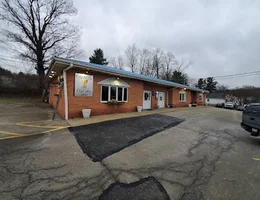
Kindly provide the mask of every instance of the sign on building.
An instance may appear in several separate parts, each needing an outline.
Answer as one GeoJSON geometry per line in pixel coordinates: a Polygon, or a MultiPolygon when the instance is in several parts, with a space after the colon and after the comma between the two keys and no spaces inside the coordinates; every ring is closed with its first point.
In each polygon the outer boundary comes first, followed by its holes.
{"type": "Polygon", "coordinates": [[[75,96],[92,96],[93,94],[93,75],[89,75],[85,74],[75,73],[75,96]]]}

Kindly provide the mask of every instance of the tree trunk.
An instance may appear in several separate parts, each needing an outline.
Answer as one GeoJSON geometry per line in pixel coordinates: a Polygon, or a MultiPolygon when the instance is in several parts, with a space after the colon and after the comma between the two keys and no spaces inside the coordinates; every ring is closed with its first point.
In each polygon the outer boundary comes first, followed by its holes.
{"type": "Polygon", "coordinates": [[[43,62],[41,61],[39,61],[37,65],[37,69],[39,77],[39,89],[41,92],[44,88],[44,78],[45,74],[43,62]]]}

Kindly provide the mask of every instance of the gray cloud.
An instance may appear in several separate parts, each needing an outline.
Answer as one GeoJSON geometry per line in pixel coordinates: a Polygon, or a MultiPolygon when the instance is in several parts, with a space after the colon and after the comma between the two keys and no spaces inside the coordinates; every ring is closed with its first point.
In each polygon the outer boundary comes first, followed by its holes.
{"type": "MultiPolygon", "coordinates": [[[[92,1],[78,0],[74,2],[79,12],[75,21],[81,25],[84,31],[82,42],[82,46],[86,51],[88,56],[96,46],[103,48],[107,56],[113,56],[124,52],[124,49],[130,44],[135,43],[140,47],[154,48],[158,47],[164,50],[173,52],[177,58],[184,58],[192,60],[195,63],[187,71],[190,77],[198,77],[215,76],[253,71],[258,70],[260,61],[259,53],[260,47],[260,35],[259,12],[260,2],[256,1],[231,0],[229,1],[212,1],[202,0],[192,1],[168,0],[162,1],[152,0],[138,1],[140,0],[128,1],[92,1]]],[[[260,80],[259,76],[254,76],[225,80],[219,80],[220,83],[229,85],[233,87],[240,86],[245,84],[260,85],[260,80]]]]}
{"type": "MultiPolygon", "coordinates": [[[[156,48],[160,48],[165,51],[171,51],[180,59],[185,58],[193,61],[194,65],[187,69],[188,76],[196,78],[201,77],[225,75],[259,70],[260,56],[259,58],[260,46],[260,24],[259,17],[260,1],[228,0],[209,1],[207,0],[166,0],[162,1],[156,0],[134,0],[128,1],[112,0],[108,1],[102,0],[74,0],[74,5],[78,10],[78,14],[72,20],[82,28],[81,48],[85,50],[86,54],[85,60],[91,55],[94,49],[99,47],[104,50],[105,56],[109,57],[123,54],[128,45],[135,43],[139,47],[156,48]]],[[[220,83],[229,85],[233,87],[248,84],[260,86],[260,76],[254,76],[225,80],[219,80],[220,83]]]]}

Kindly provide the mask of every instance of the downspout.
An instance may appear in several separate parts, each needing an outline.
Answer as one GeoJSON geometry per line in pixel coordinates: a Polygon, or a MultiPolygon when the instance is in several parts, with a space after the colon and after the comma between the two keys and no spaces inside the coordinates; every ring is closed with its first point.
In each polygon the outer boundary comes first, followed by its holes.
{"type": "Polygon", "coordinates": [[[67,68],[63,70],[63,74],[64,88],[64,92],[65,108],[65,120],[68,120],[68,101],[67,86],[67,80],[66,71],[67,71],[72,68],[73,68],[73,64],[70,64],[68,68],[67,66],[67,68]]]}

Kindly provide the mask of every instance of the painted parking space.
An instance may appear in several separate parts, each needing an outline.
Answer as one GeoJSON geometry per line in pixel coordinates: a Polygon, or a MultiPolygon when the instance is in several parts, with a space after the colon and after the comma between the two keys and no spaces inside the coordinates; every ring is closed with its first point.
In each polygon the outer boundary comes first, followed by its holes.
{"type": "Polygon", "coordinates": [[[50,120],[43,120],[39,121],[36,121],[22,122],[10,124],[1,124],[0,127],[0,140],[8,139],[13,138],[24,137],[42,134],[64,129],[70,127],[68,126],[64,126],[48,125],[48,123],[52,123],[52,121],[50,120]],[[8,129],[13,130],[17,131],[15,132],[7,131],[8,129]],[[42,123],[47,124],[45,125],[39,125],[37,124],[42,123]]]}
{"type": "Polygon", "coordinates": [[[4,102],[0,102],[0,140],[4,140],[14,138],[25,137],[47,133],[53,132],[67,128],[68,126],[67,122],[59,116],[56,117],[54,121],[50,120],[52,116],[53,109],[48,106],[50,105],[39,102],[31,102],[17,102],[13,103],[4,102]]]}

